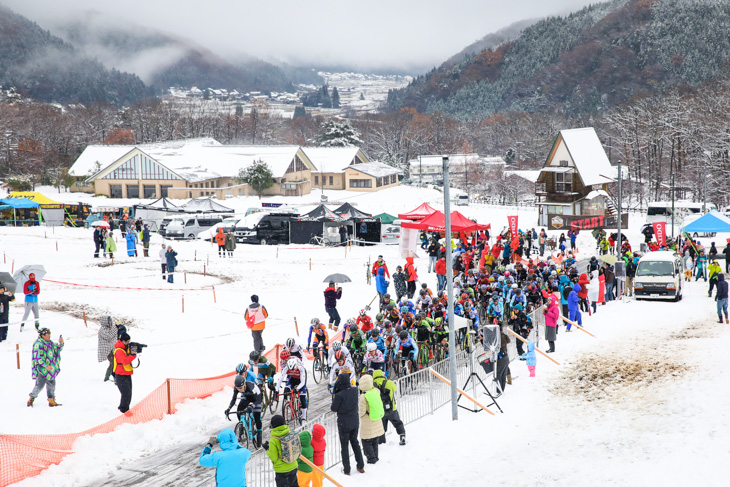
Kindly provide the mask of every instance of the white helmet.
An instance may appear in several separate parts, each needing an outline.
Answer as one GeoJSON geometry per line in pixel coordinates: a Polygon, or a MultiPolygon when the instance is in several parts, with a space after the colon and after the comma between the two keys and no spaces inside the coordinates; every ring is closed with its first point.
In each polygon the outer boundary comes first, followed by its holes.
{"type": "Polygon", "coordinates": [[[288,349],[292,349],[296,343],[294,338],[288,338],[285,344],[288,349]]]}
{"type": "Polygon", "coordinates": [[[374,351],[377,349],[377,345],[373,342],[369,342],[367,345],[367,351],[370,352],[374,351]]]}
{"type": "Polygon", "coordinates": [[[290,358],[287,362],[287,368],[291,370],[297,368],[297,360],[294,358],[290,358]]]}
{"type": "Polygon", "coordinates": [[[317,318],[312,318],[311,322],[310,322],[312,326],[318,326],[320,324],[320,320],[317,318]]]}
{"type": "Polygon", "coordinates": [[[340,350],[342,346],[341,342],[337,341],[335,341],[334,343],[333,341],[332,347],[334,351],[340,350]]]}
{"type": "Polygon", "coordinates": [[[408,297],[404,295],[401,299],[401,303],[404,304],[408,303],[408,297]]]}
{"type": "Polygon", "coordinates": [[[511,286],[512,289],[517,289],[518,287],[519,286],[515,283],[514,282],[511,286]]]}

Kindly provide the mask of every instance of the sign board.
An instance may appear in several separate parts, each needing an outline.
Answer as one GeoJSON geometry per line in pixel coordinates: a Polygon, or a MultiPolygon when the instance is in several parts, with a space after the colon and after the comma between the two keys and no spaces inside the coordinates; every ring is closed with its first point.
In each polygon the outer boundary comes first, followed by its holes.
{"type": "Polygon", "coordinates": [[[274,208],[279,207],[283,205],[283,203],[264,202],[262,202],[262,207],[264,208],[271,207],[269,208],[274,208]]]}
{"type": "Polygon", "coordinates": [[[614,269],[615,277],[621,279],[625,279],[626,275],[626,265],[624,261],[622,260],[618,260],[614,265],[614,269]]]}
{"type": "MultiPolygon", "coordinates": [[[[568,215],[548,214],[548,230],[564,230],[577,229],[588,230],[605,228],[610,229],[617,228],[618,224],[618,219],[616,215],[581,216],[579,215],[568,215]]],[[[626,213],[621,216],[621,223],[622,229],[628,229],[628,214],[626,213]]]]}
{"type": "Polygon", "coordinates": [[[458,316],[455,316],[454,323],[454,327],[455,331],[459,331],[460,330],[471,326],[471,320],[469,319],[458,316]]]}

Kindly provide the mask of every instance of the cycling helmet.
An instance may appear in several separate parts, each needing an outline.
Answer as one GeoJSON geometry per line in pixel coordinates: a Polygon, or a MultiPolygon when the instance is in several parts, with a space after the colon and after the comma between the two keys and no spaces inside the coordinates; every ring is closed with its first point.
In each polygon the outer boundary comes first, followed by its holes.
{"type": "Polygon", "coordinates": [[[386,310],[389,311],[391,311],[396,308],[395,307],[394,304],[390,303],[386,306],[386,310]]]}
{"type": "Polygon", "coordinates": [[[516,290],[515,288],[515,293],[519,295],[520,293],[521,295],[522,289],[518,288],[516,290]]]}
{"type": "Polygon", "coordinates": [[[465,300],[468,299],[468,294],[466,293],[462,293],[461,295],[461,299],[465,300]]]}
{"type": "Polygon", "coordinates": [[[404,295],[401,299],[401,303],[404,304],[408,302],[408,297],[404,295]]]}
{"type": "Polygon", "coordinates": [[[428,286],[427,287],[427,283],[422,283],[421,287],[425,290],[426,290],[428,286]]]}
{"type": "Polygon", "coordinates": [[[290,357],[291,355],[289,351],[287,350],[283,350],[280,355],[280,359],[283,361],[287,361],[290,357]]]}
{"type": "Polygon", "coordinates": [[[332,348],[335,352],[340,350],[342,346],[342,343],[338,341],[334,341],[332,345],[332,348]]]}
{"type": "Polygon", "coordinates": [[[425,315],[421,312],[419,312],[416,316],[415,318],[417,322],[418,322],[422,321],[425,317],[425,315]]]}
{"type": "Polygon", "coordinates": [[[373,342],[371,342],[367,344],[367,351],[369,352],[374,351],[377,349],[377,345],[373,342]]]}
{"type": "Polygon", "coordinates": [[[356,324],[355,320],[353,318],[349,318],[346,323],[351,327],[356,324]]]}
{"type": "Polygon", "coordinates": [[[511,286],[512,289],[517,289],[518,287],[519,286],[515,283],[514,282],[511,286]]]}
{"type": "Polygon", "coordinates": [[[437,296],[438,298],[442,298],[444,295],[444,291],[442,290],[437,292],[437,296]]]}
{"type": "Polygon", "coordinates": [[[400,312],[404,314],[409,312],[409,310],[408,306],[403,306],[400,308],[400,312]]]}
{"type": "Polygon", "coordinates": [[[421,289],[419,292],[419,293],[421,296],[425,296],[427,293],[428,292],[424,289],[421,289]]]}
{"type": "Polygon", "coordinates": [[[252,351],[249,356],[249,358],[252,362],[257,363],[260,358],[260,352],[256,351],[252,351]]]}
{"type": "Polygon", "coordinates": [[[360,316],[362,317],[366,315],[366,313],[365,309],[361,309],[359,313],[360,316]]]}
{"type": "Polygon", "coordinates": [[[499,276],[498,278],[498,282],[503,283],[505,280],[504,276],[499,276]]]}
{"type": "Polygon", "coordinates": [[[335,352],[334,357],[337,362],[345,360],[345,356],[343,352],[340,350],[339,350],[335,352]]]}
{"type": "Polygon", "coordinates": [[[398,336],[403,329],[402,325],[396,325],[395,330],[396,334],[398,334],[398,336]]]}
{"type": "Polygon", "coordinates": [[[353,323],[352,323],[349,328],[350,332],[353,333],[357,331],[358,329],[357,325],[353,323]]]}
{"type": "Polygon", "coordinates": [[[235,377],[234,382],[234,387],[237,389],[241,388],[245,386],[246,378],[243,376],[239,375],[235,377]]]}
{"type": "Polygon", "coordinates": [[[293,369],[297,368],[297,360],[294,358],[290,358],[287,362],[286,364],[288,369],[293,369]]]}
{"type": "Polygon", "coordinates": [[[402,340],[406,340],[407,339],[409,335],[407,331],[405,330],[401,330],[399,334],[399,338],[402,340]]]}
{"type": "Polygon", "coordinates": [[[509,271],[505,271],[504,274],[505,277],[509,277],[510,276],[510,272],[509,271]]]}
{"type": "Polygon", "coordinates": [[[239,374],[245,373],[248,369],[248,368],[247,364],[241,363],[239,363],[236,368],[236,372],[239,374]]]}
{"type": "Polygon", "coordinates": [[[389,300],[391,296],[390,295],[389,293],[385,293],[383,296],[384,299],[389,300]]]}
{"type": "Polygon", "coordinates": [[[318,326],[320,324],[320,320],[317,318],[313,318],[310,323],[314,327],[318,326]]]}
{"type": "Polygon", "coordinates": [[[381,322],[384,318],[384,317],[382,313],[378,313],[376,316],[376,321],[381,322]]]}
{"type": "Polygon", "coordinates": [[[385,319],[384,321],[383,319],[383,327],[387,329],[392,327],[392,324],[390,320],[385,319]]]}
{"type": "Polygon", "coordinates": [[[379,337],[379,333],[380,333],[378,329],[372,329],[370,333],[372,338],[375,339],[376,339],[379,337]]]}
{"type": "Polygon", "coordinates": [[[288,349],[292,349],[296,343],[294,338],[288,338],[285,343],[285,344],[288,349]]]}

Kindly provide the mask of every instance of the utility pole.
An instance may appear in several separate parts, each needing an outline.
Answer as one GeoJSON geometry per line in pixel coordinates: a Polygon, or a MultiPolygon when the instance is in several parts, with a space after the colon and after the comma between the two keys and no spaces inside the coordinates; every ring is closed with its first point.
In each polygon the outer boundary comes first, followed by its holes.
{"type": "Polygon", "coordinates": [[[621,254],[622,236],[621,232],[622,218],[622,171],[621,160],[618,160],[618,225],[617,227],[618,239],[617,243],[618,247],[618,253],[619,259],[621,254]]]}
{"type": "Polygon", "coordinates": [[[451,389],[452,415],[452,420],[458,420],[458,413],[456,375],[455,325],[453,285],[452,246],[450,210],[449,179],[449,157],[445,155],[442,159],[444,182],[444,204],[445,226],[445,239],[447,270],[447,295],[448,303],[447,308],[449,332],[449,358],[451,389]]]}

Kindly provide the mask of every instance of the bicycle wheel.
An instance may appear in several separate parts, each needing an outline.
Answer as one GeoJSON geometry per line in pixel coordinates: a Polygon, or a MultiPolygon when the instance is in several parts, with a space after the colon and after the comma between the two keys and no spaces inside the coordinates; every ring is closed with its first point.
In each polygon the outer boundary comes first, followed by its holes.
{"type": "Polygon", "coordinates": [[[321,358],[318,356],[316,356],[313,362],[313,376],[315,383],[319,384],[323,378],[323,367],[321,358]]]}
{"type": "Polygon", "coordinates": [[[249,440],[249,434],[244,423],[238,422],[235,427],[234,432],[235,433],[239,443],[245,448],[248,448],[249,440]]]}
{"type": "Polygon", "coordinates": [[[265,392],[267,391],[263,391],[262,398],[261,413],[260,413],[262,421],[265,416],[267,410],[269,406],[269,395],[265,392]]]}
{"type": "Polygon", "coordinates": [[[309,240],[309,244],[312,245],[319,245],[319,242],[317,241],[317,237],[313,237],[309,240]]]}
{"type": "Polygon", "coordinates": [[[258,440],[256,432],[255,422],[252,415],[248,417],[249,438],[252,445],[255,449],[262,447],[258,440]]]}
{"type": "Polygon", "coordinates": [[[295,413],[293,410],[292,405],[293,404],[288,401],[284,403],[283,410],[283,415],[284,419],[287,424],[293,423],[293,422],[295,418],[295,413]]]}
{"type": "Polygon", "coordinates": [[[273,391],[269,391],[270,395],[269,409],[271,413],[271,414],[275,414],[279,404],[279,398],[278,394],[274,393],[273,391]]]}
{"type": "Polygon", "coordinates": [[[324,246],[329,246],[331,243],[329,239],[325,237],[326,238],[322,238],[322,242],[321,245],[324,246]]]}

